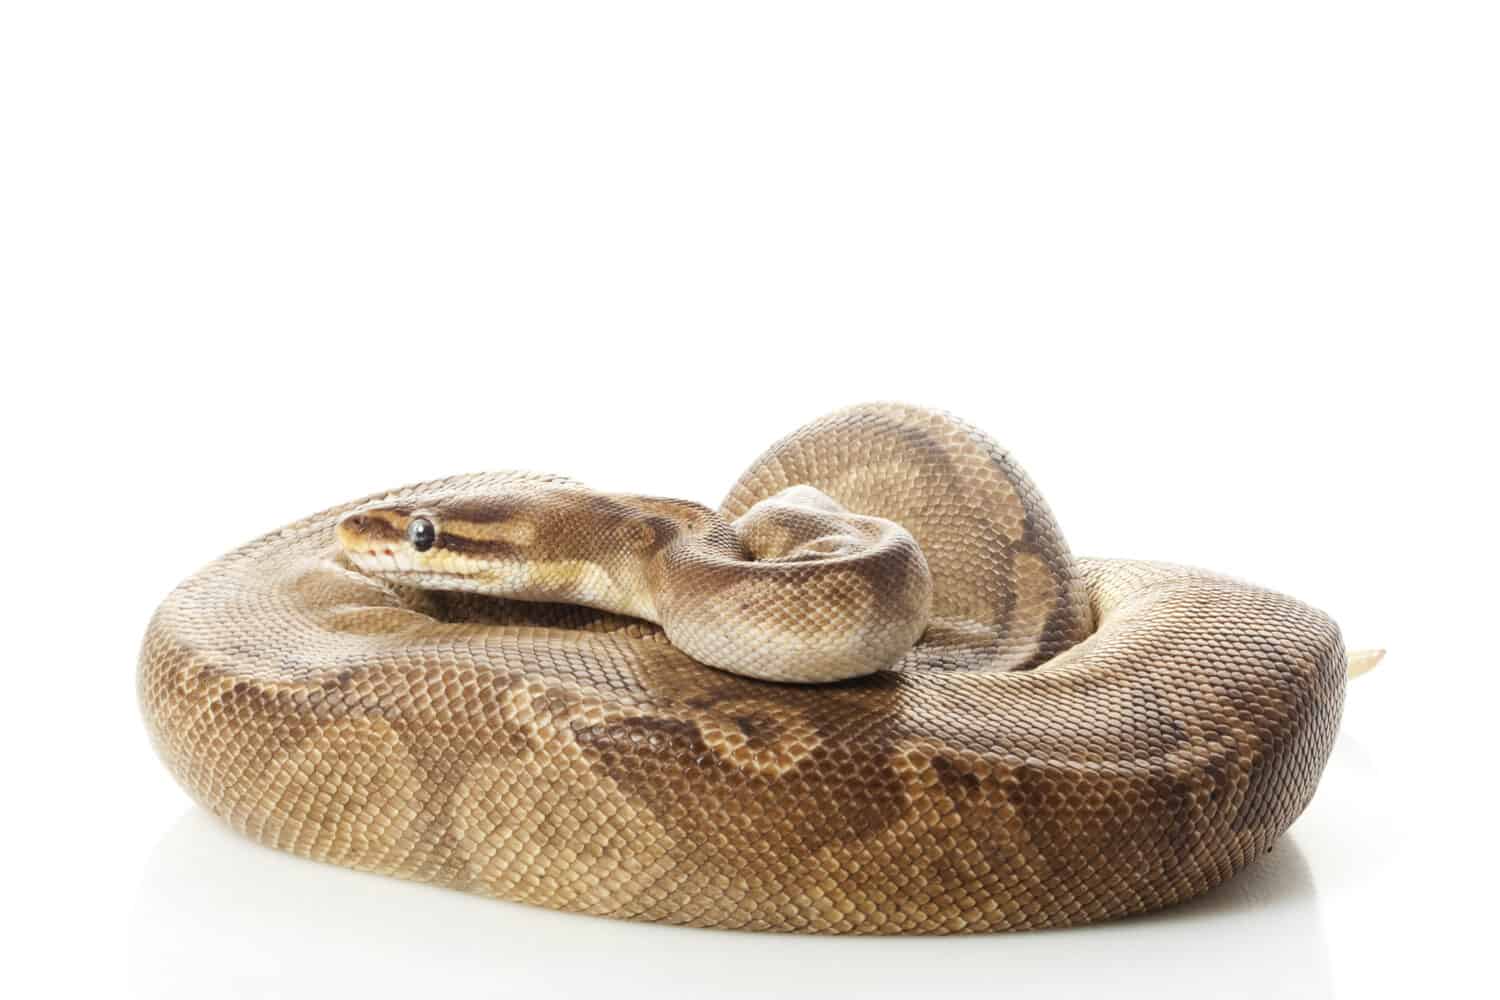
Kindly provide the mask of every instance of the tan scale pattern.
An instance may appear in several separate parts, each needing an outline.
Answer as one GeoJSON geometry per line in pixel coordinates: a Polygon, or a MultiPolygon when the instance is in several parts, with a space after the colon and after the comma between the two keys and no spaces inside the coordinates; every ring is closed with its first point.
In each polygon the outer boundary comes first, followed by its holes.
{"type": "Polygon", "coordinates": [[[743,475],[723,504],[725,514],[737,518],[790,483],[811,485],[855,512],[895,521],[915,538],[935,580],[939,581],[930,612],[939,631],[961,632],[989,655],[972,661],[988,669],[1024,669],[1040,663],[1084,638],[1092,629],[1089,606],[1066,545],[1044,500],[1016,461],[986,434],[944,413],[900,404],[875,404],[850,408],[819,419],[776,443],[743,475]],[[1023,621],[1044,623],[1040,631],[1018,626],[1023,621]]]}
{"type": "Polygon", "coordinates": [[[404,588],[349,569],[333,542],[339,518],[372,505],[484,494],[514,477],[485,474],[420,485],[318,514],[244,546],[188,579],[164,601],[148,628],[138,669],[141,703],[154,743],[172,773],[204,806],[256,840],[315,859],[525,902],[610,916],[704,926],[845,933],[962,932],[1061,926],[1140,912],[1200,894],[1267,850],[1311,799],[1339,721],[1346,665],[1338,628],[1321,612],[1273,592],[1197,570],[1112,560],[1072,560],[1036,490],[993,442],[949,417],[904,407],[874,405],[827,417],[778,444],[734,488],[722,511],[730,520],[786,487],[808,482],[852,510],[891,519],[915,536],[931,568],[933,625],[892,670],[822,686],[772,684],[706,668],[676,649],[657,626],[602,611],[404,588]]]}
{"type": "Polygon", "coordinates": [[[860,676],[891,666],[911,649],[929,624],[932,587],[931,574],[919,546],[904,528],[890,520],[853,513],[820,491],[804,485],[783,490],[754,504],[729,527],[744,554],[729,558],[698,546],[672,545],[665,550],[658,585],[661,622],[674,645],[701,662],[764,680],[820,683],[860,676]]]}

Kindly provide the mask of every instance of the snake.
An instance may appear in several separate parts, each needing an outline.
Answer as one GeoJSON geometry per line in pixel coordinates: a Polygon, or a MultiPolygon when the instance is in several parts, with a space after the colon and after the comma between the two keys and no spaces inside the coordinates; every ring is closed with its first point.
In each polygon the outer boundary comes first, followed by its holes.
{"type": "Polygon", "coordinates": [[[455,476],[382,492],[305,518],[241,546],[192,575],[163,600],[148,625],[137,665],[138,700],[154,747],[173,777],[207,810],[256,842],[318,861],[554,909],[687,926],[810,933],[939,934],[1072,926],[1154,910],[1203,894],[1269,851],[1312,799],[1338,730],[1347,678],[1378,661],[1380,650],[1349,654],[1331,617],[1289,596],[1213,572],[1160,562],[1074,557],[1040,492],[1010,453],[984,432],[944,412],[895,402],[840,409],[779,439],[748,468],[717,509],[678,499],[595,491],[565,476],[506,471],[455,476]]]}

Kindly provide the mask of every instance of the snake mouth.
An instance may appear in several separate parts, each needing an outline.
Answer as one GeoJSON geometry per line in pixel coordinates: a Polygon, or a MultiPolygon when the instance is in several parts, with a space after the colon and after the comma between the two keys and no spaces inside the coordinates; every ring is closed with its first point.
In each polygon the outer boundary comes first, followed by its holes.
{"type": "Polygon", "coordinates": [[[419,564],[420,557],[409,550],[398,547],[372,546],[351,547],[341,543],[334,557],[348,569],[372,580],[415,589],[485,593],[487,588],[484,579],[447,568],[441,569],[419,564]]]}

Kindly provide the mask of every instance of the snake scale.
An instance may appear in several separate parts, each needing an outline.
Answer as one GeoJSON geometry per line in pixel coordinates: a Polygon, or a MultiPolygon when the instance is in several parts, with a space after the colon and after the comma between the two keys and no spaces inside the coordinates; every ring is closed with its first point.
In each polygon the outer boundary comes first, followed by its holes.
{"type": "Polygon", "coordinates": [[[138,666],[139,698],[155,747],[176,779],[206,808],[258,842],[323,861],[555,908],[695,926],[810,932],[949,933],[1065,926],[1146,911],[1203,893],[1269,849],[1312,798],[1339,723],[1348,661],[1335,623],[1290,597],[1203,571],[1145,562],[1073,558],[1040,494],[1010,455],[982,432],[939,411],[875,403],[830,414],[777,442],[739,479],[718,511],[681,501],[598,493],[558,477],[496,472],[427,482],[328,510],[260,538],[210,564],[169,594],[149,624],[138,666]]]}

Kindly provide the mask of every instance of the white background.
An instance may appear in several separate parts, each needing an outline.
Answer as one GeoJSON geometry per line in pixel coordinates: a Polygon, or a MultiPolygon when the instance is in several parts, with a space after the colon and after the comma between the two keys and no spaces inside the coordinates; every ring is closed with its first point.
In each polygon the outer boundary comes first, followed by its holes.
{"type": "Polygon", "coordinates": [[[902,994],[1378,997],[1483,992],[1494,942],[1494,390],[1500,238],[1500,36],[1492,3],[1076,4],[72,3],[0,6],[0,329],[4,345],[3,836],[6,995],[181,996],[660,996],[902,994]],[[678,930],[555,914],[318,866],[245,843],[189,803],[152,756],[134,702],[135,651],[151,609],[180,578],[248,537],[338,501],[412,480],[487,467],[545,468],[611,488],[716,500],[769,441],[829,408],[878,397],[940,405],[984,426],[1014,450],[1047,495],[1075,551],[1203,564],[1291,592],[1334,613],[1351,646],[1389,646],[1387,662],[1351,687],[1340,741],[1316,799],[1276,852],[1203,901],[1153,917],[1066,932],[957,939],[839,940],[678,930]]]}

